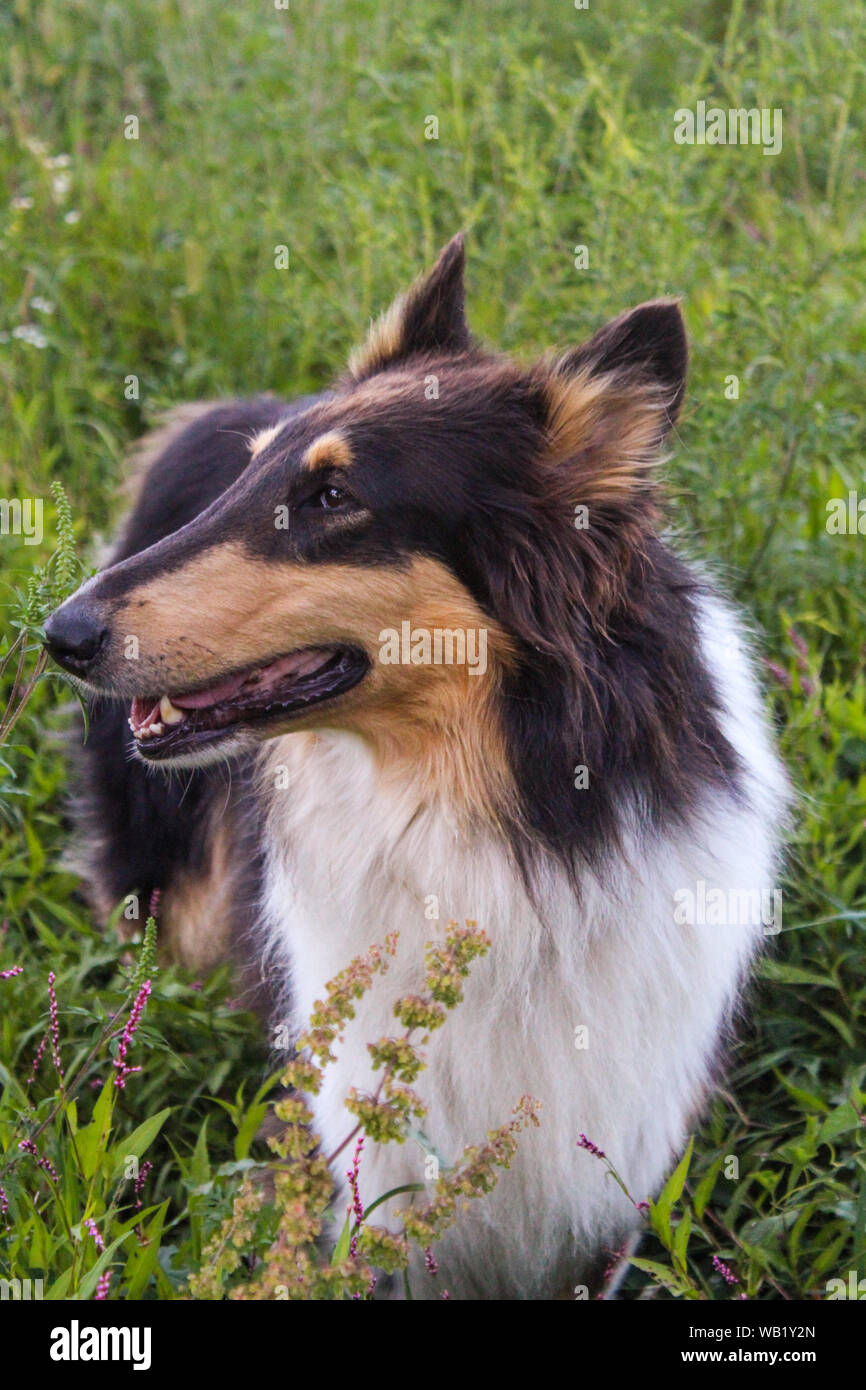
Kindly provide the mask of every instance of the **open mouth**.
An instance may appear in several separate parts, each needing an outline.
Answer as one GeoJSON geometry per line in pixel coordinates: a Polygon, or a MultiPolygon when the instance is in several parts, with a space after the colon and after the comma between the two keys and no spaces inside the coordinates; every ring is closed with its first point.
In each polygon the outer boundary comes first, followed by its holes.
{"type": "Polygon", "coordinates": [[[225,677],[208,687],[186,693],[133,699],[128,722],[140,753],[150,759],[168,757],[215,743],[240,726],[252,726],[304,712],[308,708],[344,694],[363,679],[369,668],[368,658],[358,649],[310,647],[225,677]]]}

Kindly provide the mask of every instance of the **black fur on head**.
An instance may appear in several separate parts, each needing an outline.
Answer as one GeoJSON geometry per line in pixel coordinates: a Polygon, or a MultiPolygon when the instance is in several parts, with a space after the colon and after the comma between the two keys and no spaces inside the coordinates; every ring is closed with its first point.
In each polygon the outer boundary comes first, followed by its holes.
{"type": "Polygon", "coordinates": [[[503,717],[523,815],[515,841],[525,862],[527,846],[540,845],[575,869],[581,861],[595,863],[617,839],[627,806],[633,823],[650,831],[693,812],[713,784],[737,793],[738,762],[719,726],[717,696],[701,654],[696,615],[696,581],[659,536],[663,517],[655,466],[684,400],[688,352],[682,313],[674,300],[651,301],[619,316],[578,347],[524,370],[475,348],[465,321],[462,237],[448,244],[435,266],[377,325],[344,387],[401,372],[440,380],[441,434],[427,453],[422,410],[405,407],[400,471],[421,468],[439,495],[437,525],[425,510],[426,538],[414,542],[437,551],[482,605],[517,641],[519,657],[504,690],[503,717]]]}

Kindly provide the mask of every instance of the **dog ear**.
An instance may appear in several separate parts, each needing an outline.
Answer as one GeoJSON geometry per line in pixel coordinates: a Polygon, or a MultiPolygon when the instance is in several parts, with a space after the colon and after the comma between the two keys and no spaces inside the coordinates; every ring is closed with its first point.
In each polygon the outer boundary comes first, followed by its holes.
{"type": "Polygon", "coordinates": [[[419,353],[462,352],[472,345],[465,318],[464,258],[464,238],[460,233],[445,246],[431,270],[424,275],[373,324],[365,344],[351,355],[349,366],[350,378],[359,382],[392,365],[419,353]]]}
{"type": "Polygon", "coordinates": [[[685,327],[678,302],[674,300],[657,300],[644,303],[612,320],[584,344],[572,350],[561,359],[560,368],[566,375],[588,370],[593,375],[611,372],[625,373],[659,386],[668,394],[668,426],[676,419],[684,392],[688,355],[685,327]]]}
{"type": "Polygon", "coordinates": [[[652,468],[665,439],[678,416],[685,389],[688,353],[685,329],[679,305],[670,299],[645,303],[613,320],[582,345],[570,351],[543,370],[548,445],[547,460],[566,481],[575,502],[613,502],[652,487],[652,468]]]}
{"type": "MultiPolygon", "coordinates": [[[[507,495],[485,562],[493,610],[505,627],[529,647],[574,672],[590,673],[593,645],[644,591],[656,561],[660,510],[655,465],[683,398],[687,359],[685,331],[678,304],[669,300],[643,304],[609,323],[585,343],[558,357],[544,359],[529,370],[527,401],[540,428],[530,474],[533,505],[517,504],[507,495]]],[[[475,544],[485,545],[485,531],[481,527],[475,544]]]]}

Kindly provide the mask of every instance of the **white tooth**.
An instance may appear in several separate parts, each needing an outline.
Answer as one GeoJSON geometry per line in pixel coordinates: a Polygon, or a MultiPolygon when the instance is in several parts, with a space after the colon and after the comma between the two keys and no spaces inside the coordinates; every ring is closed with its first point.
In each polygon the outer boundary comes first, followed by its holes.
{"type": "Polygon", "coordinates": [[[164,732],[164,728],[161,722],[158,721],[151,725],[148,732],[152,736],[160,735],[164,732]]]}
{"type": "Polygon", "coordinates": [[[184,712],[173,705],[168,694],[161,697],[159,708],[162,719],[166,724],[174,725],[182,721],[185,717],[184,712]]]}

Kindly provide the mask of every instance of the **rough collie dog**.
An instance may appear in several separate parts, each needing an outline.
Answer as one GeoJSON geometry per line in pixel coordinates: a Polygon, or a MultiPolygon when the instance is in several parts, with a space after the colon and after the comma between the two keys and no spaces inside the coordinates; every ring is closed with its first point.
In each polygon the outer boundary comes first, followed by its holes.
{"type": "MultiPolygon", "coordinates": [[[[46,626],[48,651],[98,695],[79,780],[89,891],[104,916],[127,894],[162,890],[162,924],[177,954],[201,968],[233,952],[278,1012],[303,1023],[330,978],[392,929],[401,933],[392,970],[362,1001],[313,1109],[328,1151],[354,1126],[341,1101],[350,1086],[375,1088],[366,1044],[393,1032],[392,1000],[420,988],[424,945],[450,921],[476,920],[493,942],[470,976],[464,1002],[432,1041],[418,1087],[429,1109],[424,1132],[447,1163],[507,1118],[524,1093],[541,1102],[540,1127],[522,1135],[518,1156],[491,1196],[470,1205],[439,1247],[440,1280],[415,1280],[417,1297],[446,1285],[454,1297],[550,1297],[596,1276],[641,1218],[578,1137],[583,1133],[607,1153],[637,1201],[656,1192],[706,1097],[749,964],[769,926],[753,903],[773,883],[787,795],[738,617],[665,540],[655,466],[683,398],[688,348],[677,304],[644,303],[566,353],[524,367],[485,350],[470,336],[464,316],[463,247],[460,237],[378,323],[332,392],[290,405],[270,397],[189,408],[149,449],[139,494],[111,564],[62,605],[46,626]]],[[[423,1177],[424,1153],[412,1143],[366,1148],[362,1174],[365,1199],[423,1177]]]]}

